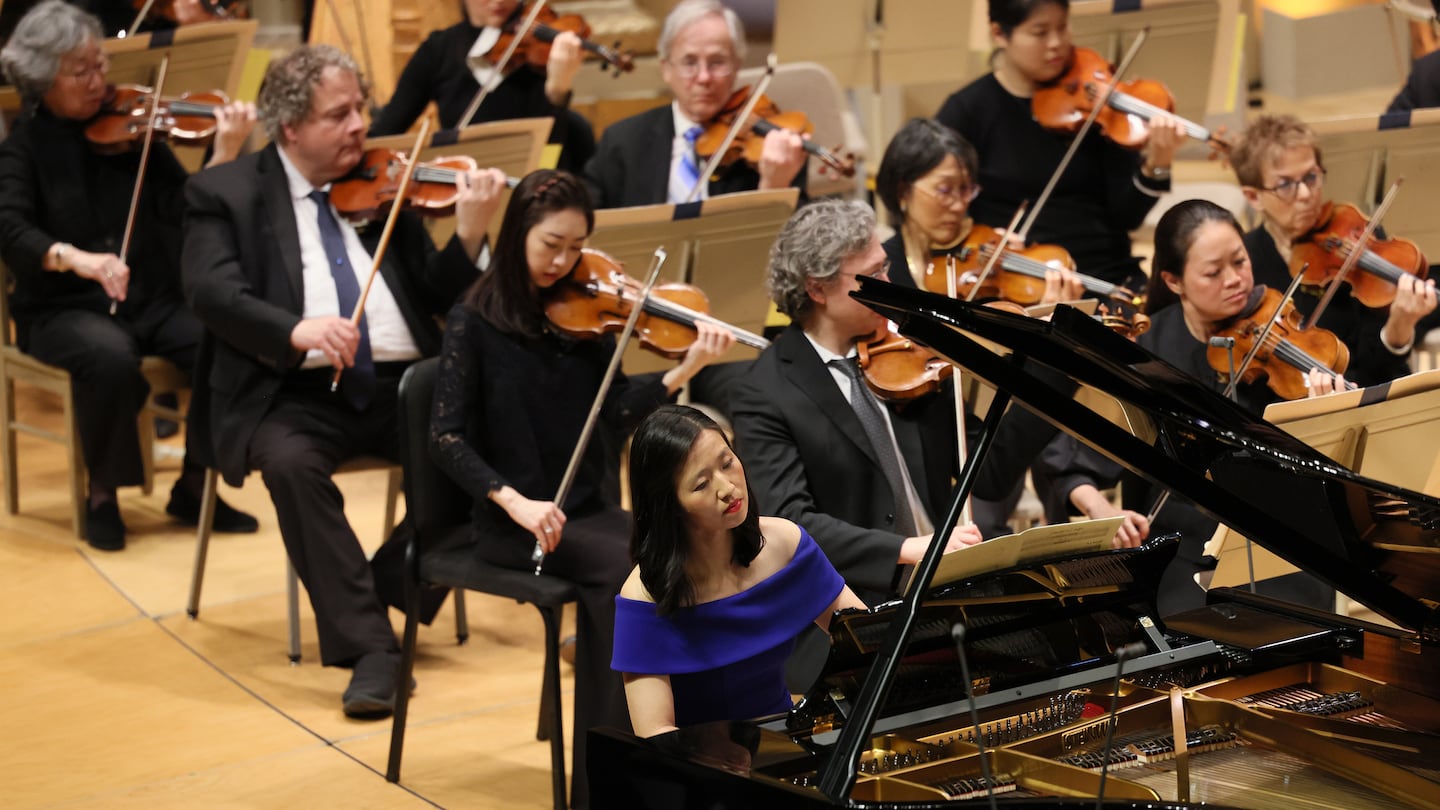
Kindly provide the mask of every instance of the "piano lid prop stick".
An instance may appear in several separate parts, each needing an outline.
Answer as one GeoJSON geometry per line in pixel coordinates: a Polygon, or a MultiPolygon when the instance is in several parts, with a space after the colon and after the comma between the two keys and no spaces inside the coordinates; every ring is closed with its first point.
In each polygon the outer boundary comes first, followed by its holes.
{"type": "MultiPolygon", "coordinates": [[[[362,289],[350,318],[351,324],[358,329],[368,297],[380,269],[400,211],[407,196],[408,190],[415,168],[419,163],[420,151],[427,138],[430,125],[429,117],[424,117],[410,154],[410,159],[404,163],[404,167],[393,203],[374,253],[371,270],[362,289]]],[[[344,368],[342,365],[336,368],[331,382],[330,391],[334,394],[338,389],[344,368]]]]}
{"type": "Polygon", "coordinates": [[[976,706],[974,692],[974,684],[971,678],[968,663],[968,656],[964,645],[965,625],[957,622],[952,628],[951,635],[956,646],[963,680],[967,694],[967,701],[971,718],[974,738],[977,749],[988,800],[991,810],[996,810],[997,806],[994,790],[995,785],[984,745],[984,733],[981,727],[976,706]]]}
{"type": "MultiPolygon", "coordinates": [[[[143,183],[155,133],[159,107],[168,70],[169,54],[168,51],[159,65],[148,118],[147,128],[142,144],[142,149],[137,171],[119,255],[120,261],[128,265],[128,253],[133,236],[143,183]]],[[[116,315],[118,306],[118,299],[111,298],[109,313],[112,317],[116,315]]]]}
{"type": "Polygon", "coordinates": [[[1119,689],[1124,663],[1127,659],[1143,655],[1147,649],[1142,642],[1133,642],[1114,649],[1116,668],[1112,686],[1112,704],[1106,719],[1107,732],[1105,745],[1101,758],[1102,766],[1100,771],[1095,810],[1100,810],[1103,806],[1107,772],[1113,747],[1114,733],[1117,720],[1119,689]]]}
{"type": "MultiPolygon", "coordinates": [[[[1396,179],[1379,205],[1370,217],[1360,236],[1348,252],[1340,269],[1328,285],[1326,291],[1307,321],[1302,324],[1302,328],[1310,328],[1316,324],[1333,299],[1341,283],[1347,279],[1350,272],[1368,249],[1367,245],[1393,202],[1404,180],[1403,176],[1396,179]]],[[[1296,277],[1304,277],[1304,269],[1296,277]]]]}
{"type": "MultiPolygon", "coordinates": [[[[553,502],[557,508],[561,508],[571,486],[599,416],[601,407],[620,365],[621,359],[658,277],[660,270],[668,256],[662,245],[656,248],[644,285],[637,298],[624,327],[616,342],[616,346],[601,382],[553,502]]],[[[538,539],[532,551],[532,561],[535,565],[535,575],[540,575],[547,551],[538,539]]]]}
{"type": "Polygon", "coordinates": [[[1170,692],[1170,700],[1172,735],[1175,742],[1175,753],[1177,788],[1177,802],[1188,802],[1190,798],[1188,743],[1184,712],[1184,705],[1181,687],[1172,686],[1170,692]]]}

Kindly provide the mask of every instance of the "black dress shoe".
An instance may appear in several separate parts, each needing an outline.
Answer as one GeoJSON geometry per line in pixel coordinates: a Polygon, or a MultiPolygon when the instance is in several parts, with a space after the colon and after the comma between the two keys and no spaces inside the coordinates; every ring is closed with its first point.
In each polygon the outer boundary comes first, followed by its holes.
{"type": "MultiPolygon", "coordinates": [[[[179,433],[180,426],[176,421],[158,416],[155,420],[155,436],[160,439],[167,439],[179,433]]],[[[156,405],[178,411],[179,404],[177,395],[173,393],[162,393],[154,395],[154,401],[156,405]]]]}
{"type": "Polygon", "coordinates": [[[87,542],[95,549],[106,551],[116,551],[125,549],[126,526],[121,518],[116,501],[108,501],[88,510],[86,525],[87,542]]]}
{"type": "Polygon", "coordinates": [[[401,656],[397,653],[383,652],[372,652],[361,657],[354,666],[351,680],[342,697],[345,716],[357,719],[382,719],[391,715],[394,709],[401,656]]]}
{"type": "MultiPolygon", "coordinates": [[[[221,533],[253,533],[258,531],[258,521],[253,516],[235,509],[217,496],[212,530],[221,533]]],[[[166,513],[185,524],[193,526],[198,525],[201,510],[199,498],[187,487],[177,484],[172,490],[170,499],[166,507],[166,513]]]]}

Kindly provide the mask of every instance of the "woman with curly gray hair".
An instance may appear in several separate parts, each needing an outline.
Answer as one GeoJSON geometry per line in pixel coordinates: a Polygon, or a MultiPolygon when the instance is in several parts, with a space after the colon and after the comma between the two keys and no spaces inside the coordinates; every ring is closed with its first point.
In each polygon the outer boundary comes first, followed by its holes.
{"type": "MultiPolygon", "coordinates": [[[[890,597],[900,585],[901,566],[918,562],[929,544],[940,512],[947,505],[958,458],[952,399],[936,394],[909,402],[903,410],[875,399],[856,366],[857,345],[887,326],[885,320],[849,294],[859,288],[858,276],[888,281],[888,266],[871,210],[860,202],[820,201],[798,210],[782,229],[771,251],[766,283],[776,306],[793,321],[760,356],[733,393],[733,422],[740,456],[746,459],[754,498],[772,514],[805,526],[850,586],[867,602],[890,597]]],[[[801,642],[788,676],[791,692],[805,692],[809,665],[824,661],[823,635],[801,642]]],[[[947,550],[981,541],[979,530],[964,526],[946,539],[947,550]]]]}
{"type": "MultiPolygon", "coordinates": [[[[148,162],[128,256],[117,255],[130,211],[130,198],[140,166],[138,154],[99,155],[87,143],[83,125],[98,113],[110,89],[106,81],[108,64],[97,19],[60,0],[46,0],[25,15],[0,54],[0,66],[25,99],[25,109],[10,136],[0,146],[0,253],[14,281],[12,304],[20,347],[36,358],[67,370],[71,376],[80,441],[90,480],[85,538],[97,549],[117,550],[125,546],[125,527],[116,502],[116,488],[143,483],[136,418],[150,391],[139,369],[143,355],[164,355],[188,373],[193,363],[202,328],[183,303],[179,280],[179,246],[186,172],[164,144],[155,144],[148,162]]],[[[212,164],[236,156],[255,120],[252,107],[241,104],[219,109],[212,164]]],[[[187,523],[198,521],[203,468],[188,456],[166,512],[187,523]]],[[[256,520],[221,503],[214,526],[227,531],[255,531],[256,520]]]]}

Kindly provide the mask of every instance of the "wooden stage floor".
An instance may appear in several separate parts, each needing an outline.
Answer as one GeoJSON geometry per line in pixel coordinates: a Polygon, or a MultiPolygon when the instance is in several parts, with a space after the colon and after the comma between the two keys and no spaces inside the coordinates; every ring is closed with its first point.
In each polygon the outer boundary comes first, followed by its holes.
{"type": "MultiPolygon", "coordinates": [[[[0,805],[10,808],[167,807],[549,808],[549,747],[535,739],[542,656],[542,625],[533,607],[468,593],[471,639],[457,647],[449,604],[432,627],[422,628],[401,785],[390,785],[383,777],[391,723],[348,720],[339,705],[350,672],[321,666],[308,600],[302,599],[303,662],[293,668],[287,660],[283,551],[269,497],[257,476],[223,497],[260,518],[260,534],[214,537],[199,620],[189,620],[184,611],[195,544],[194,530],[171,521],[163,510],[178,469],[179,439],[172,439],[152,496],[122,489],[120,510],[129,528],[129,547],[118,553],[97,552],[70,534],[63,457],[55,445],[20,437],[20,515],[0,515],[0,649],[0,724],[4,740],[0,766],[0,805]]],[[[367,549],[380,543],[385,476],[377,472],[340,476],[348,511],[367,549]]],[[[21,387],[16,404],[21,413],[54,416],[45,396],[21,387]]],[[[562,665],[568,740],[573,675],[562,665]]],[[[401,614],[392,611],[398,637],[401,614]]]]}

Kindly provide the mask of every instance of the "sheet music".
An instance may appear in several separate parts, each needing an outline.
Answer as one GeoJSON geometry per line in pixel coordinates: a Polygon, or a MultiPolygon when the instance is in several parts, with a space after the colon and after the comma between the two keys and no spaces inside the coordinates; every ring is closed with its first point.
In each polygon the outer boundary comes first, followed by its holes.
{"type": "MultiPolygon", "coordinates": [[[[972,578],[988,573],[1042,560],[1110,550],[1112,541],[1124,518],[1114,517],[1100,519],[1033,527],[1017,534],[1003,536],[945,554],[941,559],[931,587],[972,578]]],[[[904,589],[907,593],[911,584],[908,580],[904,589]]]]}

